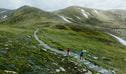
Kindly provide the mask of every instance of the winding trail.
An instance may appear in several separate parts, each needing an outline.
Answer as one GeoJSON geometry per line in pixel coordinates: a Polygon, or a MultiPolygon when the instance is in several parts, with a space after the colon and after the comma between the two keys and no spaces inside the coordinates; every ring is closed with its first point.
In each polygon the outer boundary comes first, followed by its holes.
{"type": "Polygon", "coordinates": [[[64,55],[65,53],[65,52],[57,50],[58,49],[52,48],[46,44],[41,40],[39,38],[37,35],[37,33],[39,29],[38,29],[34,32],[34,36],[35,38],[40,44],[42,46],[46,49],[50,50],[59,54],[60,54],[64,55]]]}
{"type": "MultiPolygon", "coordinates": [[[[88,69],[93,70],[101,74],[115,74],[115,72],[110,70],[108,70],[102,67],[98,66],[87,60],[83,60],[85,61],[79,61],[83,64],[86,65],[88,69]]],[[[58,50],[49,46],[41,40],[39,38],[37,35],[37,33],[39,30],[38,28],[35,32],[34,30],[34,35],[35,39],[39,42],[40,45],[44,47],[44,48],[52,51],[59,54],[65,55],[66,53],[63,51],[58,50]]],[[[71,56],[77,59],[78,61],[79,59],[79,58],[78,54],[71,52],[71,56]]],[[[87,74],[89,74],[88,72],[87,74]]],[[[92,74],[91,72],[90,74],[92,74]]]]}

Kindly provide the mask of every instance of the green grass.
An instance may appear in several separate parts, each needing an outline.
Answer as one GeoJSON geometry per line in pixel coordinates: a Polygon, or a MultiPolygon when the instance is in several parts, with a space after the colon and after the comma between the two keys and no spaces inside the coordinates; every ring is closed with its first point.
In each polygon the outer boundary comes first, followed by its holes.
{"type": "MultiPolygon", "coordinates": [[[[38,35],[43,41],[52,47],[57,48],[61,50],[65,50],[67,48],[71,48],[73,52],[77,52],[77,53],[82,49],[87,50],[86,60],[87,59],[91,61],[100,66],[102,66],[109,69],[113,69],[117,71],[118,74],[125,74],[126,72],[125,58],[126,54],[126,47],[125,47],[118,42],[113,38],[102,31],[103,28],[120,27],[126,27],[123,25],[119,25],[122,23],[117,19],[115,19],[116,15],[114,18],[112,13],[103,12],[99,16],[92,11],[92,9],[84,8],[86,12],[89,12],[90,14],[88,19],[83,16],[82,15],[80,9],[79,9],[75,7],[62,10],[59,13],[55,12],[56,14],[63,15],[74,19],[72,20],[68,19],[74,23],[67,23],[60,18],[56,15],[52,13],[47,12],[34,8],[26,6],[16,10],[10,14],[6,20],[0,21],[0,74],[4,73],[4,70],[10,70],[15,71],[20,74],[38,73],[42,73],[46,74],[52,72],[55,74],[55,69],[59,68],[61,66],[65,68],[66,70],[65,74],[70,73],[78,73],[76,72],[82,73],[78,70],[79,69],[83,69],[79,67],[81,66],[75,65],[76,64],[70,62],[72,58],[68,60],[67,58],[62,56],[58,54],[55,55],[51,53],[43,51],[43,47],[39,46],[37,41],[34,39],[33,34],[36,29],[39,28],[41,29],[38,35]],[[97,60],[92,58],[93,55],[99,57],[97,60]],[[75,16],[78,16],[82,19],[79,19],[75,16]],[[59,65],[54,65],[53,63],[57,63],[59,65]],[[76,69],[73,68],[77,66],[78,69],[76,69]],[[60,60],[65,59],[64,62],[60,60]],[[68,65],[70,68],[72,69],[68,69],[68,65]],[[98,28],[100,29],[96,29],[96,27],[98,28]]],[[[125,30],[121,30],[119,31],[124,32],[119,36],[124,36],[125,30]]],[[[60,72],[60,74],[64,74],[64,72],[60,72]]],[[[109,29],[108,32],[113,31],[109,29]]],[[[117,33],[118,32],[114,31],[113,32],[117,33]]]]}
{"type": "Polygon", "coordinates": [[[53,53],[43,51],[43,47],[38,45],[38,42],[34,39],[33,32],[34,34],[34,29],[27,29],[12,27],[13,26],[0,25],[1,26],[0,29],[0,73],[3,74],[8,74],[4,71],[6,70],[13,71],[17,72],[17,74],[39,74],[37,73],[49,74],[51,73],[56,74],[56,69],[59,69],[59,67],[62,67],[67,71],[63,72],[58,72],[61,74],[77,73],[81,73],[80,69],[81,70],[86,67],[82,66],[84,67],[80,66],[74,64],[76,63],[70,62],[73,61],[69,59],[66,57],[61,56],[63,55],[55,54],[51,54],[53,53]],[[77,67],[77,69],[75,68],[73,67],[77,67]]]}

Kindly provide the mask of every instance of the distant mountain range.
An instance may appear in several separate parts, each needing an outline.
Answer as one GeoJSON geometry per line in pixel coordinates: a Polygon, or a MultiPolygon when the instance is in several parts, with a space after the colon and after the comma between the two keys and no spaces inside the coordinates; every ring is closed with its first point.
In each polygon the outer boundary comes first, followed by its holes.
{"type": "MultiPolygon", "coordinates": [[[[57,22],[72,23],[84,26],[102,28],[113,29],[114,27],[114,29],[119,28],[126,28],[126,13],[125,15],[126,11],[124,10],[109,10],[107,11],[94,9],[86,8],[77,6],[73,6],[63,9],[52,12],[48,12],[43,10],[40,10],[40,9],[28,6],[24,6],[20,8],[15,10],[1,9],[0,10],[0,15],[1,19],[0,17],[2,23],[6,22],[7,23],[13,23],[13,24],[23,21],[30,21],[31,24],[35,23],[46,22],[55,22],[53,21],[57,22]],[[30,20],[37,20],[36,22],[34,21],[35,22],[32,21],[32,22],[30,20]]],[[[119,33],[122,32],[121,30],[119,33]]]]}

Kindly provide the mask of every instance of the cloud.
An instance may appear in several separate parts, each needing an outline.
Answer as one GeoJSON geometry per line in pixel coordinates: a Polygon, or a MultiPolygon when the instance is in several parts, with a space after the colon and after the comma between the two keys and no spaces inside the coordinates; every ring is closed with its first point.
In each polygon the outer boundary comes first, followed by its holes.
{"type": "Polygon", "coordinates": [[[126,9],[126,1],[124,0],[113,0],[115,1],[109,0],[103,0],[105,1],[101,0],[0,0],[0,8],[7,8],[12,9],[17,8],[24,5],[28,5],[33,6],[46,10],[54,10],[61,9],[66,7],[71,6],[73,5],[86,7],[100,9],[117,9],[115,8],[122,9],[126,9]]]}
{"type": "Polygon", "coordinates": [[[13,8],[17,8],[24,5],[32,5],[30,1],[26,0],[9,0],[10,2],[11,5],[12,3],[13,8]]]}
{"type": "Polygon", "coordinates": [[[0,8],[3,8],[14,9],[24,5],[31,5],[32,6],[31,2],[28,0],[0,0],[0,8]]]}

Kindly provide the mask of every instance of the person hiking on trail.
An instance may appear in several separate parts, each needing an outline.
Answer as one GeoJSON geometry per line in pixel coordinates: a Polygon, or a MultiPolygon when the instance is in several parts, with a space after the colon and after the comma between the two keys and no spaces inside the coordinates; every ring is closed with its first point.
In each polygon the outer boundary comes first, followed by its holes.
{"type": "Polygon", "coordinates": [[[80,60],[83,60],[84,51],[82,50],[81,49],[79,56],[80,56],[80,60]]]}
{"type": "Polygon", "coordinates": [[[67,48],[67,54],[65,55],[69,56],[70,54],[70,48],[67,48]]]}

